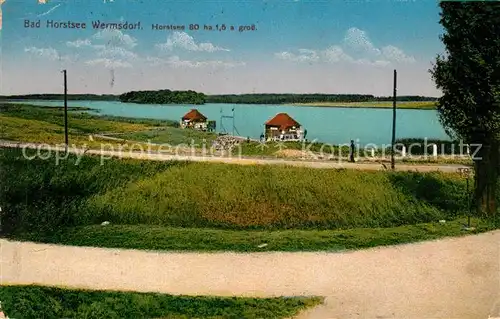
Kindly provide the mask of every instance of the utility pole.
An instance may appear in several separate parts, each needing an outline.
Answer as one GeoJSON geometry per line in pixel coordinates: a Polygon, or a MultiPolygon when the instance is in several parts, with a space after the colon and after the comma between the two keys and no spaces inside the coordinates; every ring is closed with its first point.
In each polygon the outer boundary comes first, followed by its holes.
{"type": "Polygon", "coordinates": [[[68,143],[69,145],[68,136],[68,130],[67,111],[67,71],[65,70],[63,70],[64,78],[64,114],[65,134],[65,138],[66,152],[68,149],[68,143]]]}
{"type": "Polygon", "coordinates": [[[394,170],[395,168],[395,160],[394,156],[395,150],[396,127],[396,104],[397,84],[397,72],[395,69],[394,72],[393,93],[393,111],[392,132],[392,140],[391,144],[392,148],[391,155],[391,169],[394,170]]]}

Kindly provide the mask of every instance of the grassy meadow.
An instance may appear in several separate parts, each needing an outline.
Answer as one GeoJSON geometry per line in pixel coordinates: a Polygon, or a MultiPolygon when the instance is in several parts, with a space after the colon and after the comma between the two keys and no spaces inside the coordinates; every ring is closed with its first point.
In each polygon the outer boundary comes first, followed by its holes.
{"type": "MultiPolygon", "coordinates": [[[[2,124],[0,132],[0,139],[14,141],[36,143],[44,143],[52,145],[60,145],[64,143],[64,120],[62,108],[47,108],[25,105],[0,103],[0,120],[2,124]]],[[[101,118],[97,116],[84,113],[83,111],[88,109],[73,108],[69,108],[68,113],[68,136],[70,145],[77,147],[84,147],[100,149],[101,143],[120,144],[112,141],[106,141],[95,138],[89,141],[89,134],[92,134],[109,131],[118,132],[124,132],[149,129],[157,123],[132,123],[123,121],[121,118],[101,118]]]]}
{"type": "MultiPolygon", "coordinates": [[[[330,170],[269,166],[245,166],[174,161],[166,162],[108,159],[101,166],[99,157],[85,156],[80,159],[72,155],[57,165],[54,159],[44,160],[38,158],[31,160],[23,158],[21,149],[1,149],[0,157],[2,188],[0,194],[2,206],[2,237],[66,244],[151,249],[212,251],[221,250],[249,251],[268,250],[337,250],[361,248],[466,234],[462,229],[467,211],[467,197],[464,179],[455,174],[402,172],[369,172],[350,170],[330,170]],[[265,249],[257,248],[262,242],[269,243],[265,249]],[[111,222],[107,227],[99,225],[105,221],[111,222]],[[437,223],[441,219],[448,220],[445,224],[437,223]]],[[[477,232],[492,229],[491,221],[473,217],[473,222],[477,232]]]]}
{"type": "MultiPolygon", "coordinates": [[[[63,109],[58,107],[45,107],[17,104],[0,103],[0,119],[2,123],[2,129],[0,133],[0,139],[26,142],[56,144],[64,143],[64,120],[63,109]]],[[[93,115],[85,112],[88,108],[69,107],[68,112],[68,131],[70,144],[81,145],[87,144],[91,148],[99,148],[100,143],[92,143],[89,139],[89,135],[98,134],[110,134],[119,136],[125,134],[138,134],[142,132],[153,132],[167,129],[171,129],[179,136],[178,122],[167,120],[145,119],[137,119],[121,117],[93,115]]],[[[105,143],[124,144],[94,137],[93,140],[107,141],[105,143]]]]}
{"type": "Polygon", "coordinates": [[[110,319],[133,318],[206,319],[227,318],[267,318],[271,319],[288,318],[307,308],[315,306],[322,302],[322,298],[316,297],[245,298],[241,297],[182,296],[153,293],[119,292],[111,291],[95,291],[35,286],[0,286],[0,298],[4,312],[11,318],[35,319],[42,318],[74,318],[97,319],[106,318],[110,319]]]}

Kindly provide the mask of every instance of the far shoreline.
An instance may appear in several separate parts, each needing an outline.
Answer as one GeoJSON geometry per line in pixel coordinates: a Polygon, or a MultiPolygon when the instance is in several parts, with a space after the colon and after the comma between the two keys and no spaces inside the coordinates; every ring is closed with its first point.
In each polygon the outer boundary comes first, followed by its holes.
{"type": "MultiPolygon", "coordinates": [[[[393,107],[392,101],[375,101],[373,102],[323,102],[301,103],[291,103],[286,105],[301,107],[316,107],[339,108],[359,108],[382,109],[392,109],[393,107]]],[[[430,101],[402,101],[396,103],[396,108],[401,109],[431,110],[437,110],[436,102],[430,101]]]]}
{"type": "MultiPolygon", "coordinates": [[[[252,106],[250,105],[263,106],[268,106],[272,105],[277,106],[306,107],[337,108],[342,108],[351,109],[355,108],[376,109],[393,109],[392,101],[375,101],[371,102],[322,102],[300,103],[278,103],[274,104],[266,103],[209,103],[198,104],[182,103],[175,103],[167,104],[159,103],[156,105],[187,105],[200,106],[210,104],[220,104],[241,105],[252,106]]],[[[400,109],[427,110],[437,110],[436,102],[432,101],[400,101],[396,103],[396,108],[400,109]]],[[[5,99],[4,102],[11,103],[27,103],[35,101],[39,102],[48,101],[46,102],[65,101],[58,99],[50,99],[45,100],[41,99],[5,99]]],[[[104,100],[87,100],[94,102],[117,102],[126,104],[132,102],[125,102],[102,99],[104,100]]],[[[75,99],[67,99],[72,102],[79,101],[85,102],[85,100],[75,99]]],[[[134,104],[148,104],[146,103],[131,103],[134,104]]]]}

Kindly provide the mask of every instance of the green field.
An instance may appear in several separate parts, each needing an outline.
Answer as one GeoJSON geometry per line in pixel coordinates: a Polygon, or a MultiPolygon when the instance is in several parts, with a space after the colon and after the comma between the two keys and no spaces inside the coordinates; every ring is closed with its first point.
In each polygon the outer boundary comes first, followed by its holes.
{"type": "Polygon", "coordinates": [[[35,286],[0,286],[0,298],[3,310],[10,318],[34,319],[45,318],[59,318],[112,319],[135,318],[202,319],[214,319],[267,318],[271,319],[288,318],[295,315],[302,310],[322,303],[322,298],[318,297],[245,298],[241,297],[176,296],[154,293],[145,293],[81,290],[35,286]]]}
{"type": "MultiPolygon", "coordinates": [[[[377,101],[375,102],[323,102],[301,103],[292,104],[292,105],[303,106],[333,107],[358,108],[393,108],[393,101],[377,101]]],[[[395,104],[397,108],[406,109],[436,109],[436,102],[430,101],[399,101],[395,104]]]]}
{"type": "MultiPolygon", "coordinates": [[[[53,145],[64,143],[64,118],[62,108],[48,108],[26,105],[4,104],[0,103],[0,120],[2,124],[2,128],[0,131],[0,139],[15,141],[38,143],[47,143],[53,145]]],[[[169,125],[169,122],[162,122],[154,120],[140,120],[132,121],[129,119],[109,117],[101,117],[84,113],[80,108],[70,108],[68,113],[69,141],[70,145],[80,146],[85,145],[92,148],[100,149],[100,142],[96,139],[90,142],[89,137],[90,134],[109,132],[122,133],[149,130],[156,128],[160,125],[169,125]]]]}
{"type": "MultiPolygon", "coordinates": [[[[132,144],[123,142],[115,141],[94,137],[93,142],[89,140],[89,135],[97,134],[110,135],[118,138],[147,143],[178,145],[182,144],[188,146],[194,143],[200,145],[204,142],[209,146],[216,137],[216,134],[180,129],[177,122],[168,120],[138,119],[119,117],[93,115],[83,112],[89,108],[70,108],[68,113],[69,143],[78,146],[86,145],[90,148],[100,149],[102,143],[127,146],[133,148],[132,144]]],[[[2,130],[0,130],[0,139],[18,141],[38,143],[59,144],[64,143],[64,121],[62,108],[33,106],[29,105],[0,103],[0,120],[2,124],[2,130]]]]}
{"type": "MultiPolygon", "coordinates": [[[[102,133],[106,132],[123,133],[154,128],[164,126],[173,126],[178,124],[176,122],[165,120],[143,119],[133,119],[121,117],[105,116],[92,115],[85,112],[91,109],[84,107],[70,107],[68,110],[68,125],[74,132],[85,133],[102,133]]],[[[64,116],[63,109],[59,107],[45,107],[20,104],[16,104],[0,103],[0,111],[3,117],[12,117],[27,120],[41,121],[47,123],[60,127],[64,127],[64,116]]]]}
{"type": "MultiPolygon", "coordinates": [[[[85,156],[78,162],[77,156],[72,156],[56,165],[55,160],[23,159],[21,150],[3,148],[0,153],[1,177],[4,185],[0,194],[2,205],[2,235],[7,237],[56,243],[110,247],[187,250],[224,250],[255,251],[261,242],[269,243],[267,250],[331,250],[360,248],[464,234],[461,226],[465,221],[467,197],[464,180],[455,174],[390,172],[367,172],[351,170],[329,170],[271,166],[247,166],[185,162],[163,162],[128,160],[106,160],[102,166],[98,157],[85,156]],[[99,226],[104,220],[112,223],[107,226],[99,226]],[[443,219],[449,221],[443,225],[436,222],[443,219]]],[[[479,232],[491,229],[490,220],[472,219],[479,232]]]]}

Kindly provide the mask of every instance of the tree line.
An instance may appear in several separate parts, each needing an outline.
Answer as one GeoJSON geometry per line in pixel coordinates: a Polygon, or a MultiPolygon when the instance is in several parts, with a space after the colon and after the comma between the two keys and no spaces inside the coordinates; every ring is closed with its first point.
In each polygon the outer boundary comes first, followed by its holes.
{"type": "MultiPolygon", "coordinates": [[[[291,103],[289,104],[302,103],[329,102],[371,102],[392,100],[392,97],[378,97],[373,95],[351,94],[242,94],[236,95],[213,95],[207,96],[206,102],[211,103],[249,104],[280,104],[291,103]]],[[[434,97],[416,96],[399,96],[396,101],[434,101],[438,99],[434,97]]]]}
{"type": "MultiPolygon", "coordinates": [[[[165,89],[167,90],[145,91],[133,91],[118,95],[73,94],[68,94],[68,100],[88,100],[117,101],[133,103],[150,104],[193,104],[216,103],[245,104],[284,104],[324,102],[365,102],[388,101],[392,100],[392,97],[379,97],[372,95],[350,94],[243,94],[221,95],[208,95],[190,90],[186,91],[176,91],[165,89]]],[[[7,100],[64,100],[64,94],[30,94],[28,95],[0,96],[0,99],[7,100]]],[[[438,98],[433,97],[417,96],[398,96],[396,101],[434,101],[438,98]]]]}

